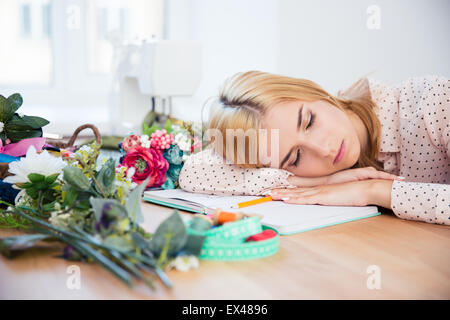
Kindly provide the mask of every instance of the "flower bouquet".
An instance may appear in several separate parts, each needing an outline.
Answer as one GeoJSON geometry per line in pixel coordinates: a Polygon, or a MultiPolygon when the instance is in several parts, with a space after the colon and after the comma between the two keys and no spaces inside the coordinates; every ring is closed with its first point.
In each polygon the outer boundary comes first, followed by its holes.
{"type": "Polygon", "coordinates": [[[142,135],[132,134],[126,137],[119,145],[119,149],[123,155],[120,161],[120,164],[135,183],[141,183],[148,178],[146,188],[156,187],[160,187],[164,189],[172,189],[178,187],[178,179],[184,163],[188,156],[197,151],[202,150],[201,129],[201,124],[172,123],[172,120],[168,119],[163,128],[159,128],[155,125],[148,127],[144,122],[142,135]]]}
{"type": "Polygon", "coordinates": [[[159,149],[146,152],[145,164],[151,163],[154,167],[142,169],[141,158],[128,156],[127,160],[132,166],[117,165],[114,159],[105,159],[99,166],[97,159],[100,153],[100,144],[94,142],[77,150],[57,152],[38,149],[32,145],[28,148],[25,155],[9,163],[8,175],[2,182],[11,185],[19,192],[12,203],[0,199],[0,228],[12,228],[25,230],[26,234],[0,239],[0,253],[7,257],[13,258],[19,253],[37,245],[40,241],[65,243],[62,255],[63,259],[98,263],[131,287],[135,278],[143,281],[153,289],[153,278],[159,278],[168,288],[172,285],[163,270],[175,265],[179,269],[198,265],[196,258],[199,254],[205,237],[187,234],[186,226],[177,212],[162,222],[153,234],[146,232],[140,225],[144,220],[141,210],[141,194],[148,185],[164,184],[167,180],[163,176],[170,166],[159,149]],[[185,260],[184,266],[179,264],[185,260]]]}

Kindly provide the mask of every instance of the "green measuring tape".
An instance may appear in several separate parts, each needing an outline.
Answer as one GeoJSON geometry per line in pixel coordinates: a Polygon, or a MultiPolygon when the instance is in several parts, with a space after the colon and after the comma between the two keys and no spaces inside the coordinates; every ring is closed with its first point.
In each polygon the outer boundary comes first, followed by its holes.
{"type": "Polygon", "coordinates": [[[254,259],[266,257],[274,254],[278,251],[279,245],[279,234],[270,239],[260,241],[244,242],[250,236],[261,232],[265,229],[271,229],[262,226],[258,217],[250,217],[234,222],[227,223],[221,226],[204,231],[199,231],[191,228],[189,223],[187,230],[188,234],[199,235],[204,235],[206,238],[203,244],[199,258],[207,260],[232,261],[236,261],[254,259]]]}

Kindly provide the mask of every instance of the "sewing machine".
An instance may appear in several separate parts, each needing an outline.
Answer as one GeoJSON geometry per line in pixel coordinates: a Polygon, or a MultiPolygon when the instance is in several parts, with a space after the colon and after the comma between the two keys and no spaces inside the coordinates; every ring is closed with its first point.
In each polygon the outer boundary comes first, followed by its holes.
{"type": "Polygon", "coordinates": [[[168,116],[171,112],[172,106],[172,97],[192,96],[197,89],[201,79],[201,43],[197,41],[152,40],[138,45],[115,46],[115,74],[110,98],[112,131],[114,135],[124,135],[131,132],[140,133],[143,119],[149,111],[157,111],[168,116]]]}

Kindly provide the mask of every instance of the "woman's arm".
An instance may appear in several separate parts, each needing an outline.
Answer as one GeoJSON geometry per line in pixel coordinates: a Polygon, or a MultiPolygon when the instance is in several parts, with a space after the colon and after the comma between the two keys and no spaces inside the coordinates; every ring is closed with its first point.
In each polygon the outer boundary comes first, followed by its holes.
{"type": "Polygon", "coordinates": [[[249,169],[244,169],[227,162],[219,155],[209,148],[203,151],[193,155],[186,161],[181,171],[179,179],[180,186],[184,191],[203,193],[218,195],[261,195],[273,188],[283,188],[296,187],[286,179],[293,174],[287,171],[273,168],[249,169]]]}
{"type": "Polygon", "coordinates": [[[282,200],[287,203],[298,204],[313,204],[336,206],[359,206],[376,205],[390,208],[392,180],[372,179],[367,180],[355,181],[342,183],[312,187],[308,187],[288,189],[277,189],[271,190],[270,194],[274,200],[282,200]]]}
{"type": "Polygon", "coordinates": [[[288,189],[275,189],[270,192],[273,199],[278,200],[282,200],[287,203],[298,204],[314,204],[340,206],[358,206],[375,205],[384,207],[392,210],[398,217],[403,219],[450,225],[450,185],[446,184],[440,184],[393,181],[377,179],[367,180],[312,187],[288,189]]]}
{"type": "Polygon", "coordinates": [[[264,194],[270,190],[276,188],[308,187],[369,179],[394,179],[399,177],[384,172],[378,171],[373,168],[364,168],[344,170],[328,176],[307,178],[295,176],[288,171],[274,168],[244,169],[229,163],[226,163],[223,158],[211,149],[207,149],[190,157],[185,163],[181,172],[179,180],[181,188],[187,191],[220,195],[260,195],[264,194]]]}

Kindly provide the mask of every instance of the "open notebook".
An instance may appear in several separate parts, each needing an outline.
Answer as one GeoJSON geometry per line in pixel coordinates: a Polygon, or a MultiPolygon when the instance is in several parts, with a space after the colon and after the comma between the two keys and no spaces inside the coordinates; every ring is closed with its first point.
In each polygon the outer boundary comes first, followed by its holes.
{"type": "Polygon", "coordinates": [[[376,206],[357,207],[335,206],[303,205],[287,204],[281,201],[272,201],[237,209],[231,208],[238,203],[255,199],[260,197],[252,196],[218,196],[186,192],[179,189],[172,189],[170,190],[146,191],[145,190],[143,200],[162,205],[192,212],[208,214],[213,212],[217,208],[229,211],[259,214],[263,216],[261,223],[266,226],[274,228],[282,235],[297,233],[374,216],[381,214],[376,206]]]}

